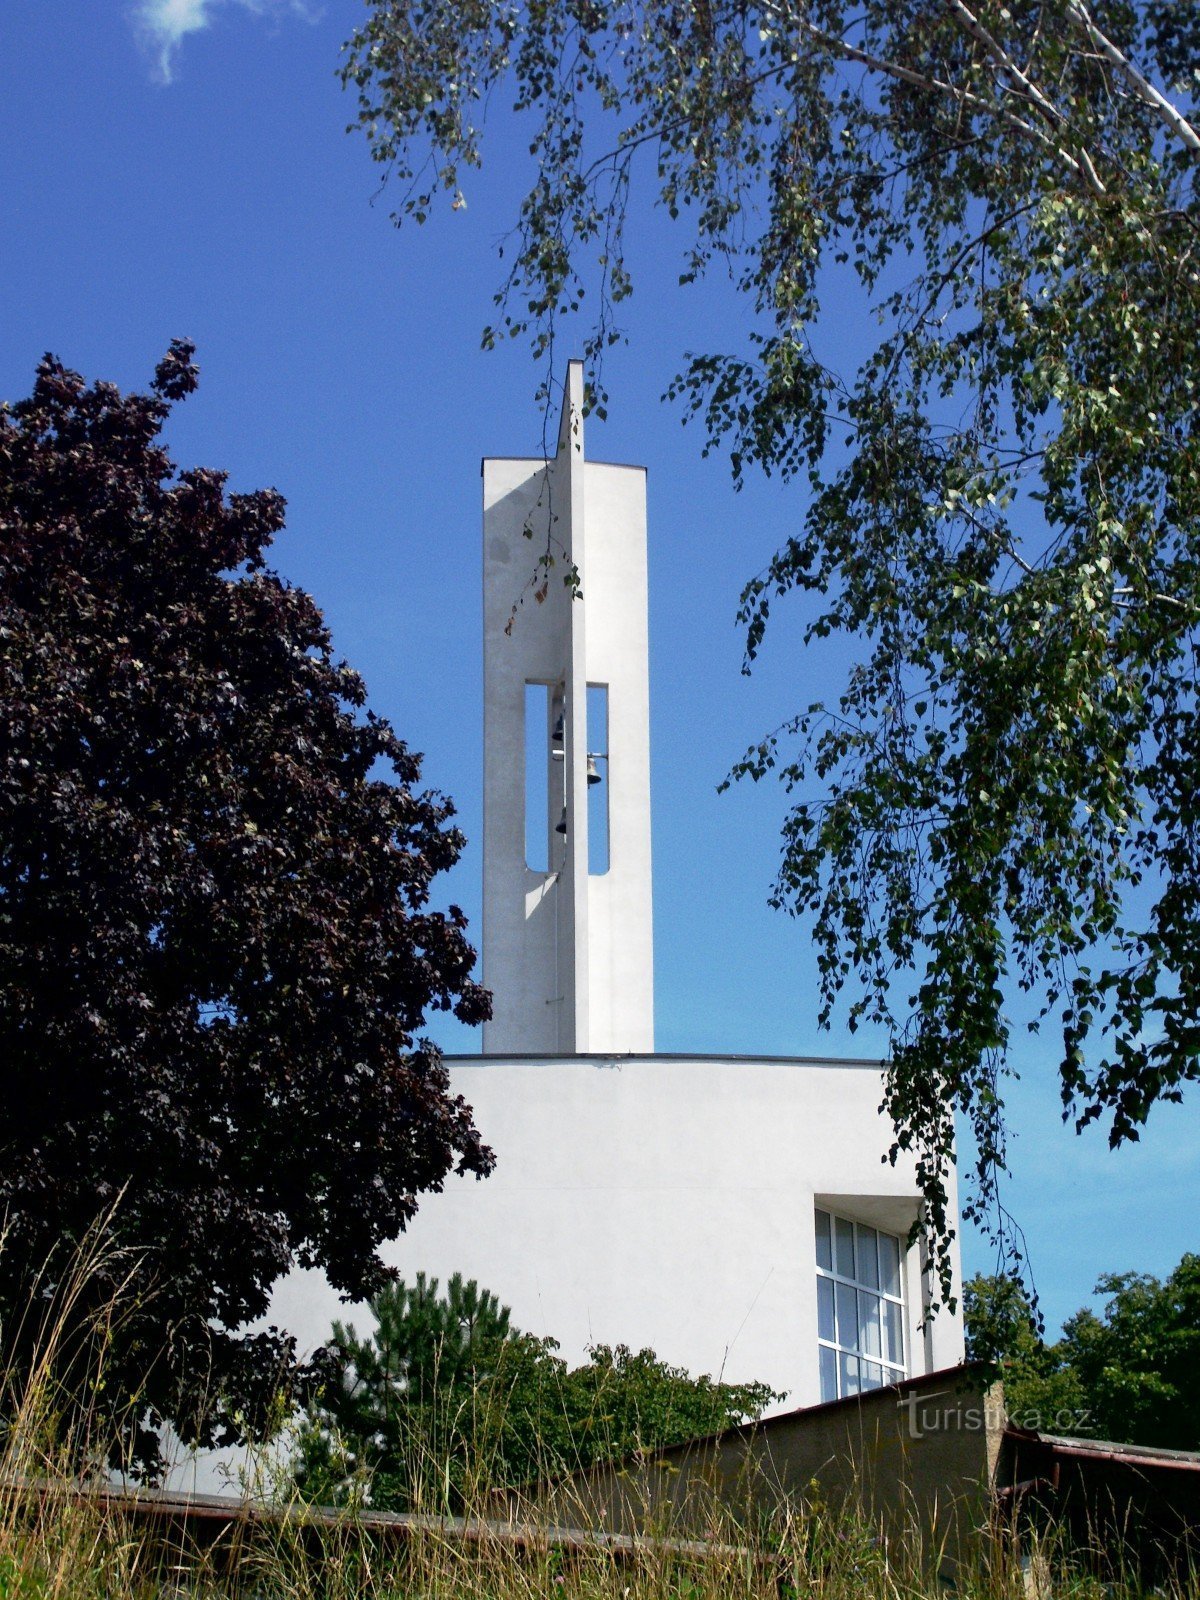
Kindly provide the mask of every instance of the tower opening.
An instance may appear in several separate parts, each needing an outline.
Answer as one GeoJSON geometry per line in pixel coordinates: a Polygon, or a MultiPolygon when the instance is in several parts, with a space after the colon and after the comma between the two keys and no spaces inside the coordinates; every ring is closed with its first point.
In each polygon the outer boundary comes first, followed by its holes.
{"type": "Polygon", "coordinates": [[[610,863],[610,817],[611,771],[608,754],[608,685],[588,683],[586,696],[588,804],[588,875],[599,876],[608,872],[610,863]]]}

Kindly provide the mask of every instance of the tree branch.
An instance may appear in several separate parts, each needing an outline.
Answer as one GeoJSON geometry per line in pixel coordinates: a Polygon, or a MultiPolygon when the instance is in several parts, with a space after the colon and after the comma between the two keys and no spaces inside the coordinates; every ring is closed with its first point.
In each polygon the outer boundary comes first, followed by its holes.
{"type": "Polygon", "coordinates": [[[1142,75],[1129,59],[1098,27],[1080,0],[1069,0],[1068,13],[1084,30],[1093,44],[1103,57],[1120,72],[1140,99],[1158,114],[1164,124],[1193,155],[1200,155],[1200,137],[1190,123],[1174,105],[1142,75]]]}
{"type": "MultiPolygon", "coordinates": [[[[1107,193],[1090,159],[1082,151],[1080,159],[1035,126],[1005,106],[989,101],[965,88],[873,55],[837,35],[829,33],[804,17],[784,14],[773,0],[764,0],[763,10],[784,26],[797,25],[811,37],[846,59],[929,92],[948,95],[957,102],[996,117],[1042,147],[1098,195],[1107,193]]],[[[1051,108],[1054,116],[1061,125],[1062,116],[1051,108]]],[[[1014,64],[1013,71],[1028,83],[1014,64]]]]}

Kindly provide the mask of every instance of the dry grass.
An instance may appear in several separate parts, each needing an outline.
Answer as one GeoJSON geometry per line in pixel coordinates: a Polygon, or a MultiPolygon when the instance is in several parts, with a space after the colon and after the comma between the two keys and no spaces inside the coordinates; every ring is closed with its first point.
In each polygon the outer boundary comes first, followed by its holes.
{"type": "MultiPolygon", "coordinates": [[[[786,1504],[736,1515],[712,1501],[673,1508],[670,1521],[636,1542],[612,1545],[564,1535],[563,1524],[587,1525],[585,1506],[557,1493],[552,1512],[522,1505],[519,1524],[498,1525],[499,1502],[482,1482],[472,1488],[465,1522],[442,1518],[434,1505],[424,1517],[383,1523],[361,1509],[319,1519],[294,1498],[267,1457],[260,1482],[262,1515],[229,1524],[153,1514],[121,1497],[98,1493],[107,1480],[81,1417],[58,1391],[63,1342],[84,1288],[107,1247],[103,1224],[84,1244],[66,1281],[33,1297],[26,1314],[35,1355],[17,1394],[0,1367],[0,1600],[162,1600],[185,1595],[210,1600],[933,1600],[946,1593],[944,1551],[930,1547],[915,1516],[907,1533],[884,1544],[865,1519],[844,1507],[786,1504]]],[[[1026,1600],[1048,1592],[1069,1600],[1135,1600],[1141,1592],[1133,1567],[1110,1550],[1105,1583],[1051,1536],[1018,1551],[1010,1540],[994,1534],[978,1539],[954,1571],[953,1589],[967,1600],[1026,1600]]],[[[86,1348],[70,1352],[74,1383],[103,1384],[103,1352],[116,1306],[86,1329],[86,1348]]],[[[1200,1600],[1200,1584],[1190,1571],[1155,1591],[1166,1600],[1200,1600]]]]}

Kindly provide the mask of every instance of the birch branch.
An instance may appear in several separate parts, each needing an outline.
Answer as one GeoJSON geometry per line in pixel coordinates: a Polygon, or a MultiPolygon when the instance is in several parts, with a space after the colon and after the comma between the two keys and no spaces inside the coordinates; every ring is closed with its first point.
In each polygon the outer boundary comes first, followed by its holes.
{"type": "Polygon", "coordinates": [[[1069,0],[1068,13],[1085,31],[1093,45],[1107,61],[1119,71],[1142,101],[1156,112],[1167,127],[1193,154],[1200,154],[1200,137],[1187,119],[1170,100],[1151,84],[1129,59],[1098,27],[1080,0],[1069,0]]]}
{"type": "Polygon", "coordinates": [[[948,0],[950,9],[959,17],[970,36],[980,43],[991,58],[1019,87],[1024,95],[1055,125],[1061,126],[1066,120],[1059,110],[1017,64],[1013,58],[971,11],[963,0],[948,0]]]}
{"type": "MultiPolygon", "coordinates": [[[[1102,195],[1106,190],[1089,158],[1079,159],[1040,129],[1007,107],[985,99],[972,91],[869,53],[837,35],[830,34],[806,18],[787,13],[771,0],[766,0],[761,9],[786,28],[798,25],[811,37],[845,59],[930,92],[946,94],[959,103],[996,117],[1038,144],[1096,193],[1102,195]]],[[[1055,117],[1061,123],[1061,114],[1054,112],[1055,117]]]]}

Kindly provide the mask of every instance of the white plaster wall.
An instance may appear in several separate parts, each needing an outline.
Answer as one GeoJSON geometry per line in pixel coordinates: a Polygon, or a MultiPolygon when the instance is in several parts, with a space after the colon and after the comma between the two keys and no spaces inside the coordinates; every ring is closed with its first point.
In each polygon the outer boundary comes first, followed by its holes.
{"type": "Polygon", "coordinates": [[[484,1029],[485,1054],[654,1050],[645,470],[585,461],[582,366],[571,362],[557,452],[551,461],[488,459],[483,462],[484,732],[484,982],[493,994],[493,1019],[484,1029]],[[565,716],[561,764],[550,764],[549,872],[530,872],[525,857],[525,685],[537,682],[559,686],[565,716]],[[607,748],[597,760],[609,822],[609,870],[589,875],[587,684],[608,688],[607,748]],[[572,562],[580,580],[577,598],[563,582],[572,562]],[[566,834],[553,832],[565,790],[566,834]],[[548,549],[555,563],[548,571],[537,564],[548,549]]]}
{"type": "MultiPolygon", "coordinates": [[[[762,1379],[788,1394],[788,1407],[818,1403],[814,1211],[817,1200],[899,1232],[915,1214],[916,1187],[911,1166],[883,1164],[891,1130],[880,1116],[881,1072],[875,1065],[805,1061],[637,1056],[538,1060],[460,1059],[451,1063],[453,1084],[475,1107],[477,1124],[498,1155],[495,1173],[485,1181],[452,1178],[443,1194],[426,1196],[413,1226],[385,1252],[407,1278],[422,1270],[445,1280],[454,1270],[477,1279],[512,1307],[516,1326],[560,1339],[565,1358],[578,1361],[592,1341],[651,1347],[671,1362],[733,1380],[762,1379]]],[[[350,1316],[318,1274],[295,1274],[279,1288],[271,1318],[298,1333],[305,1348],[322,1341],[334,1316],[350,1316]]],[[[913,1374],[953,1365],[962,1358],[961,1320],[942,1312],[925,1334],[918,1333],[922,1294],[916,1262],[910,1258],[907,1275],[909,1369],[913,1374]]]]}
{"type": "Polygon", "coordinates": [[[570,596],[556,574],[540,607],[533,597],[537,558],[544,548],[547,517],[559,517],[568,493],[552,465],[525,460],[489,459],[483,463],[484,523],[484,812],[483,981],[493,992],[494,1015],[484,1034],[486,1050],[553,1051],[574,1046],[559,1031],[572,1017],[573,972],[564,951],[573,925],[573,886],[569,873],[563,874],[567,853],[563,838],[550,830],[551,874],[530,871],[525,864],[525,683],[558,683],[566,676],[571,622],[570,596]],[[527,523],[540,530],[531,541],[522,534],[527,523]]]}
{"type": "Polygon", "coordinates": [[[589,1004],[588,1051],[652,1052],[654,1047],[646,511],[646,476],[643,468],[587,462],[585,469],[587,548],[582,606],[587,615],[586,666],[588,682],[608,684],[608,761],[599,765],[607,791],[609,827],[609,871],[587,877],[589,1004]]]}

